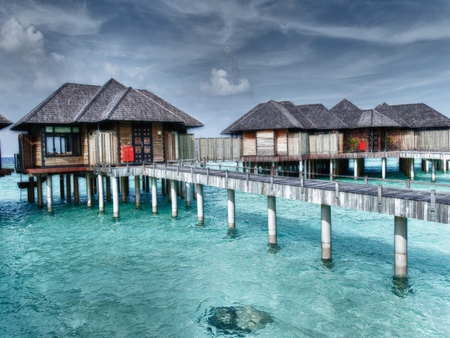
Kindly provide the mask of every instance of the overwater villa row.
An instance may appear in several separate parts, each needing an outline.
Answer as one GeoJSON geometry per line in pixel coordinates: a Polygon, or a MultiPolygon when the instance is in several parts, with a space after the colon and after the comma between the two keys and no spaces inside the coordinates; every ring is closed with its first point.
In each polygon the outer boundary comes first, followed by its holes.
{"type": "Polygon", "coordinates": [[[386,176],[386,158],[398,157],[401,168],[409,178],[414,179],[414,159],[422,159],[424,171],[430,167],[435,179],[436,162],[445,172],[450,156],[450,119],[424,104],[389,105],[385,103],[369,110],[362,110],[347,100],[342,101],[329,110],[321,104],[297,106],[287,101],[261,103],[223,130],[222,134],[227,134],[233,137],[197,139],[187,131],[203,126],[201,122],[149,91],[130,88],[112,79],[101,86],[66,83],[13,125],[10,129],[23,132],[19,137],[19,152],[16,156],[16,172],[29,176],[29,181],[21,185],[28,188],[28,201],[35,202],[35,186],[39,205],[43,206],[42,183],[46,181],[48,211],[53,212],[52,175],[60,175],[60,195],[70,200],[73,193],[76,202],[79,198],[78,179],[81,175],[86,178],[87,205],[91,208],[93,192],[97,191],[99,210],[104,211],[104,196],[110,199],[112,190],[114,217],[119,217],[119,193],[124,201],[129,190],[128,176],[135,176],[135,194],[138,202],[141,180],[145,191],[152,191],[152,200],[156,198],[156,179],[165,179],[161,189],[170,190],[174,218],[177,205],[175,187],[195,183],[199,221],[203,216],[203,185],[209,185],[228,190],[228,225],[234,229],[234,190],[267,195],[269,244],[276,244],[276,197],[289,198],[322,205],[322,259],[331,260],[331,206],[393,215],[395,227],[395,275],[407,275],[407,218],[412,218],[449,223],[450,195],[407,190],[387,191],[381,186],[358,185],[340,186],[340,182],[327,182],[311,180],[317,174],[342,175],[353,160],[355,178],[361,175],[365,158],[380,158],[382,178],[386,176]],[[213,175],[204,165],[210,161],[236,161],[235,170],[223,169],[213,175]],[[296,172],[296,179],[281,183],[279,176],[289,172],[296,172]],[[186,170],[182,162],[197,163],[186,170]],[[254,175],[259,172],[267,175],[254,175]]]}

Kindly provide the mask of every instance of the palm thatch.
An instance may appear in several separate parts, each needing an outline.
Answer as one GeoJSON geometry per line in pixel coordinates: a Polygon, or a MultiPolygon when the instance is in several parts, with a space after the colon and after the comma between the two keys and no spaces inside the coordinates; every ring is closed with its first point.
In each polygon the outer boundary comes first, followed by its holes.
{"type": "Polygon", "coordinates": [[[383,127],[388,128],[450,128],[450,119],[423,103],[396,105],[381,104],[374,109],[362,110],[345,98],[330,110],[321,104],[295,105],[288,101],[277,102],[271,101],[259,104],[224,130],[221,134],[234,134],[250,130],[299,129],[315,131],[322,130],[331,130],[373,128],[383,127]]]}
{"type": "Polygon", "coordinates": [[[8,126],[14,123],[3,115],[1,113],[0,115],[0,129],[4,129],[3,128],[8,126]]]}
{"type": "Polygon", "coordinates": [[[12,130],[27,130],[31,124],[48,124],[97,123],[106,121],[139,122],[166,122],[179,124],[189,128],[203,126],[203,124],[194,118],[147,90],[138,90],[124,85],[114,79],[111,79],[102,86],[97,86],[66,83],[53,93],[40,104],[12,126],[12,130]]]}

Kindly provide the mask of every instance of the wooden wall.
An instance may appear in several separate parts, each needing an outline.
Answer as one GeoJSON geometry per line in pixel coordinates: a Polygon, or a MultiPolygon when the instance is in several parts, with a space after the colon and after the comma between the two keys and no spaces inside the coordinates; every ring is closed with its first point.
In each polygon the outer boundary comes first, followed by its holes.
{"type": "Polygon", "coordinates": [[[276,130],[275,134],[276,144],[275,143],[276,148],[275,151],[276,155],[288,155],[288,131],[286,130],[276,130]]]}
{"type": "MultiPolygon", "coordinates": [[[[200,161],[206,160],[207,161],[236,161],[240,160],[241,156],[241,150],[243,142],[243,138],[222,137],[224,138],[199,138],[195,139],[195,154],[194,158],[200,161]]],[[[253,137],[253,143],[255,140],[253,137]]]]}
{"type": "Polygon", "coordinates": [[[245,131],[244,133],[243,131],[242,142],[243,142],[242,149],[242,155],[245,156],[255,156],[257,152],[256,151],[256,132],[252,131],[245,131]]]}
{"type": "Polygon", "coordinates": [[[164,162],[164,148],[163,131],[163,127],[162,123],[155,122],[153,123],[152,124],[152,131],[153,153],[153,161],[156,162],[164,162]]]}
{"type": "Polygon", "coordinates": [[[275,147],[274,130],[262,130],[256,132],[256,155],[259,156],[274,156],[275,154],[275,147]]]}

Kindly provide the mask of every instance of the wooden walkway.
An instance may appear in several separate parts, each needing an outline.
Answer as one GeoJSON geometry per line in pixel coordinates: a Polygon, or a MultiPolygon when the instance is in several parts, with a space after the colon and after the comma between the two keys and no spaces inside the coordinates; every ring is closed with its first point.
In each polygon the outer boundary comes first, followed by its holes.
{"type": "Polygon", "coordinates": [[[146,164],[137,166],[96,167],[95,171],[99,174],[105,174],[112,177],[135,176],[143,175],[157,178],[211,186],[224,189],[297,200],[312,203],[390,215],[399,217],[423,220],[448,224],[450,219],[450,194],[438,192],[434,190],[429,191],[360,184],[280,176],[273,176],[249,173],[185,166],[157,164],[146,164]]]}

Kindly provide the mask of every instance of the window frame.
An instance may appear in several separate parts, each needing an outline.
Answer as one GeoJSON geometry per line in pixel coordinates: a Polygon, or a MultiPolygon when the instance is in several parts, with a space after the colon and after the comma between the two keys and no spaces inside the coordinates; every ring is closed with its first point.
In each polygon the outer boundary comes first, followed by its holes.
{"type": "Polygon", "coordinates": [[[45,157],[67,157],[80,156],[82,155],[81,136],[81,130],[80,126],[56,125],[49,125],[44,127],[45,157]]]}

